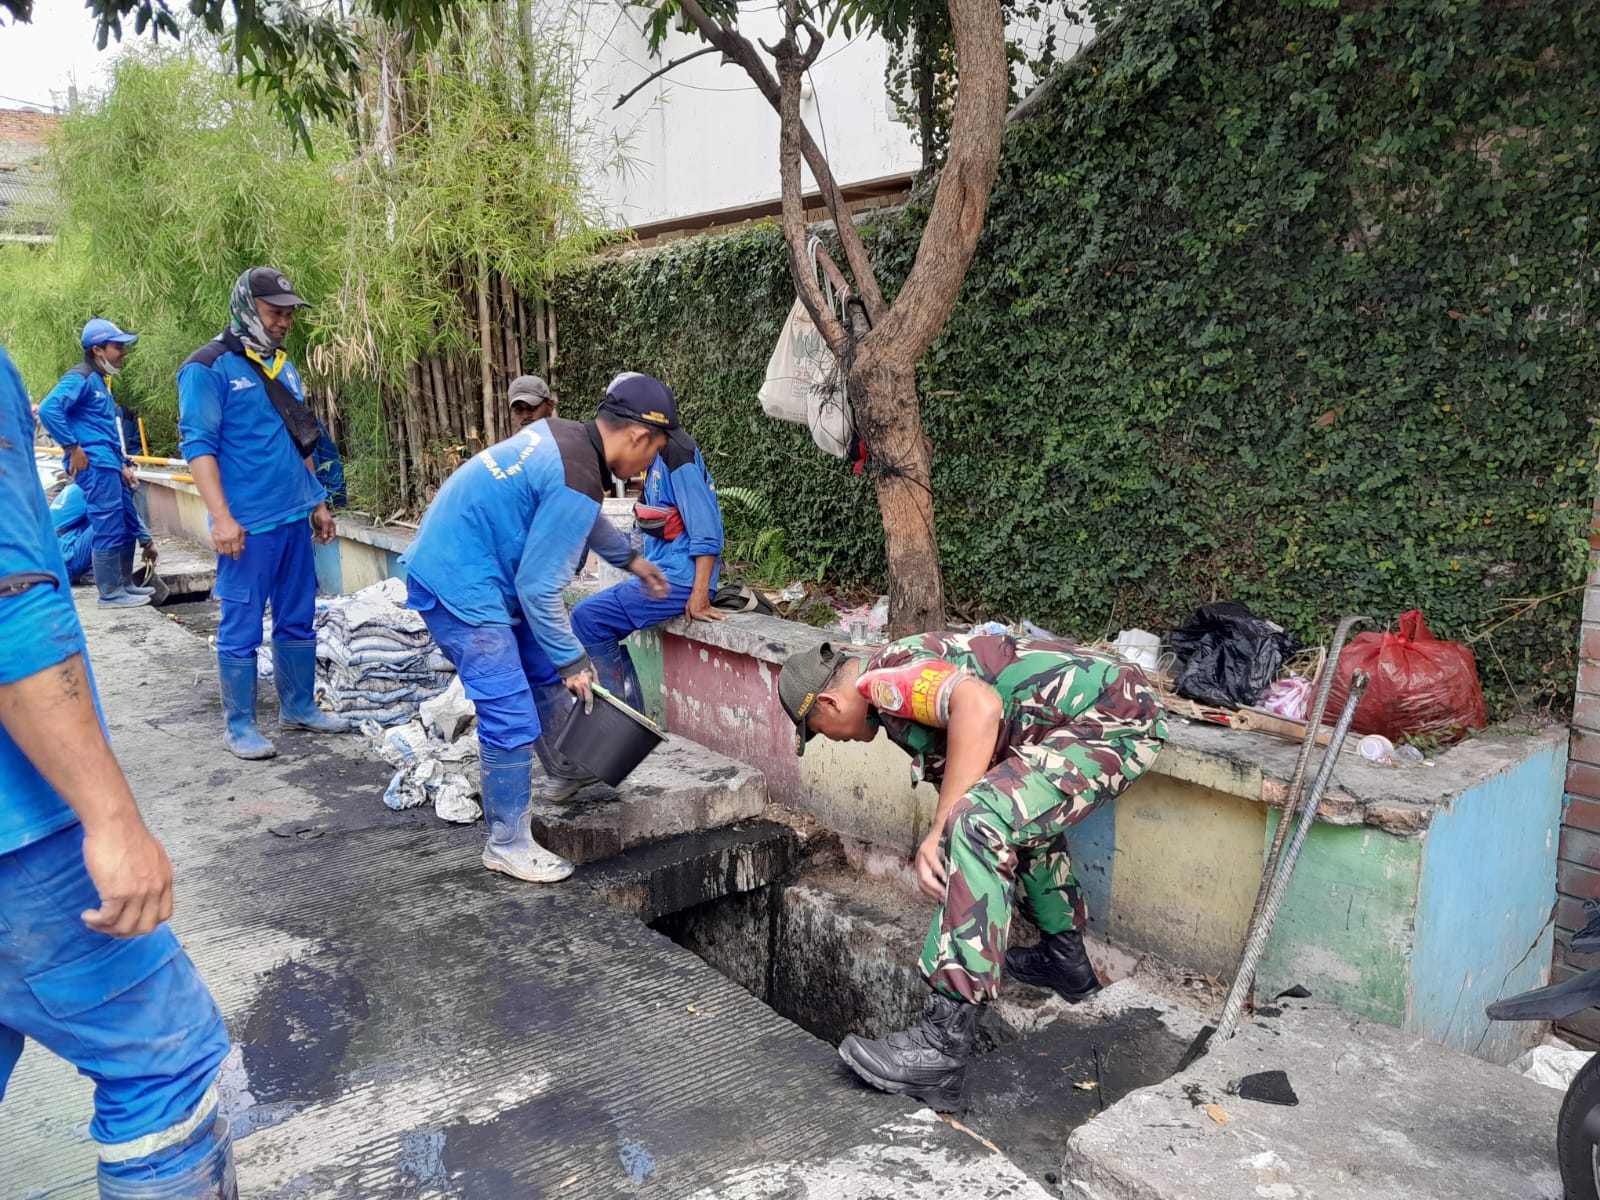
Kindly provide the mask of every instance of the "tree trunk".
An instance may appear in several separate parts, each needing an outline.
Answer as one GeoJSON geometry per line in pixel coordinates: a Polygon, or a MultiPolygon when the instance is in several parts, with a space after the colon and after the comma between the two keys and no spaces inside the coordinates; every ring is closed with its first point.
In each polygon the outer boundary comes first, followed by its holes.
{"type": "Polygon", "coordinates": [[[869,449],[868,470],[872,476],[883,525],[890,587],[888,636],[895,638],[945,627],[945,605],[931,491],[931,445],[922,430],[914,369],[907,371],[888,359],[859,355],[850,376],[850,391],[857,430],[869,449]]]}

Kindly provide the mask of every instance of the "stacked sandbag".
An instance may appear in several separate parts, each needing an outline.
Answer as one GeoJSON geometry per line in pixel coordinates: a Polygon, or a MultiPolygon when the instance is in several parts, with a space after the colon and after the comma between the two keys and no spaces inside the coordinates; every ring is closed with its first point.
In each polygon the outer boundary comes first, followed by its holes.
{"type": "Polygon", "coordinates": [[[316,614],[319,698],[333,711],[356,722],[371,721],[384,727],[413,720],[421,703],[442,693],[454,677],[453,668],[435,645],[419,614],[403,607],[405,584],[390,578],[346,597],[330,599],[316,614]]]}

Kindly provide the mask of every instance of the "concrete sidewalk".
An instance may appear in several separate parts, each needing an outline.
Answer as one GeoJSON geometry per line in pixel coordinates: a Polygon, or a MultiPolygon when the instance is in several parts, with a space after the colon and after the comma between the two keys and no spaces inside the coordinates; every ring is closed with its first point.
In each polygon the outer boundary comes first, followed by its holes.
{"type": "MultiPolygon", "coordinates": [[[[277,736],[278,758],[245,764],[223,751],[212,660],[202,641],[151,609],[101,611],[80,593],[91,657],[115,746],[151,823],[168,848],[178,876],[176,930],[216,993],[238,1048],[226,1072],[227,1103],[237,1130],[240,1193],[253,1199],[585,1197],[1044,1197],[1047,1193],[1007,1159],[913,1105],[868,1091],[843,1074],[833,1051],[579,881],[542,889],[486,873],[478,862],[481,828],[448,828],[423,810],[391,814],[379,800],[389,772],[352,737],[277,736]]],[[[30,1045],[0,1110],[0,1196],[76,1200],[94,1195],[89,1086],[58,1060],[30,1045]]]]}

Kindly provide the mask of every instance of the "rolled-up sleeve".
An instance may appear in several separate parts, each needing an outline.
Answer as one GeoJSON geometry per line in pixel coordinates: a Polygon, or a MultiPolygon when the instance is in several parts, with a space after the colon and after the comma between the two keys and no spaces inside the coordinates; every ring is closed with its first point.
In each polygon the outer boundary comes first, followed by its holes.
{"type": "Polygon", "coordinates": [[[197,361],[183,367],[177,375],[178,386],[180,453],[188,460],[203,456],[216,456],[219,450],[222,413],[223,383],[216,372],[197,361]]]}
{"type": "Polygon", "coordinates": [[[720,555],[724,542],[724,531],[718,503],[703,467],[697,461],[680,467],[673,473],[672,486],[688,540],[687,553],[693,557],[720,555]]]}

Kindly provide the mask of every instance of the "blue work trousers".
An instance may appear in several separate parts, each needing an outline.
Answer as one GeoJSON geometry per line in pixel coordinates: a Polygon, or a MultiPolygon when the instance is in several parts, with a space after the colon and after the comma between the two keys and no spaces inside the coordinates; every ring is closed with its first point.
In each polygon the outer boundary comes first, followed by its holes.
{"type": "Polygon", "coordinates": [[[77,472],[73,480],[84,492],[92,535],[92,550],[96,552],[114,551],[139,541],[142,528],[133,497],[118,469],[90,465],[77,472]]]}
{"type": "Polygon", "coordinates": [[[316,636],[314,627],[316,582],[311,526],[303,518],[262,533],[247,533],[239,559],[219,555],[213,594],[222,604],[217,636],[217,653],[220,658],[250,658],[261,644],[264,612],[271,603],[273,641],[312,641],[316,636]]]}
{"type": "Polygon", "coordinates": [[[142,938],[118,939],[89,930],[79,914],[100,907],[99,896],[82,860],[83,829],[77,824],[0,857],[0,1099],[27,1037],[68,1061],[95,1083],[94,1116],[89,1132],[109,1160],[135,1157],[134,1153],[108,1154],[106,1148],[150,1138],[185,1122],[205,1098],[230,1045],[222,1016],[199,974],[166,924],[142,938]]]}
{"type": "Polygon", "coordinates": [[[689,586],[673,584],[667,597],[658,600],[649,596],[639,578],[629,578],[580,601],[572,611],[573,632],[593,658],[615,653],[619,642],[634,632],[655,626],[683,613],[693,589],[689,586]]]}
{"type": "Polygon", "coordinates": [[[408,585],[407,606],[419,612],[437,644],[457,670],[466,695],[475,702],[480,744],[510,751],[532,743],[542,732],[533,689],[561,684],[559,672],[531,632],[525,617],[515,626],[493,625],[475,626],[460,620],[421,583],[412,579],[408,585]]]}

